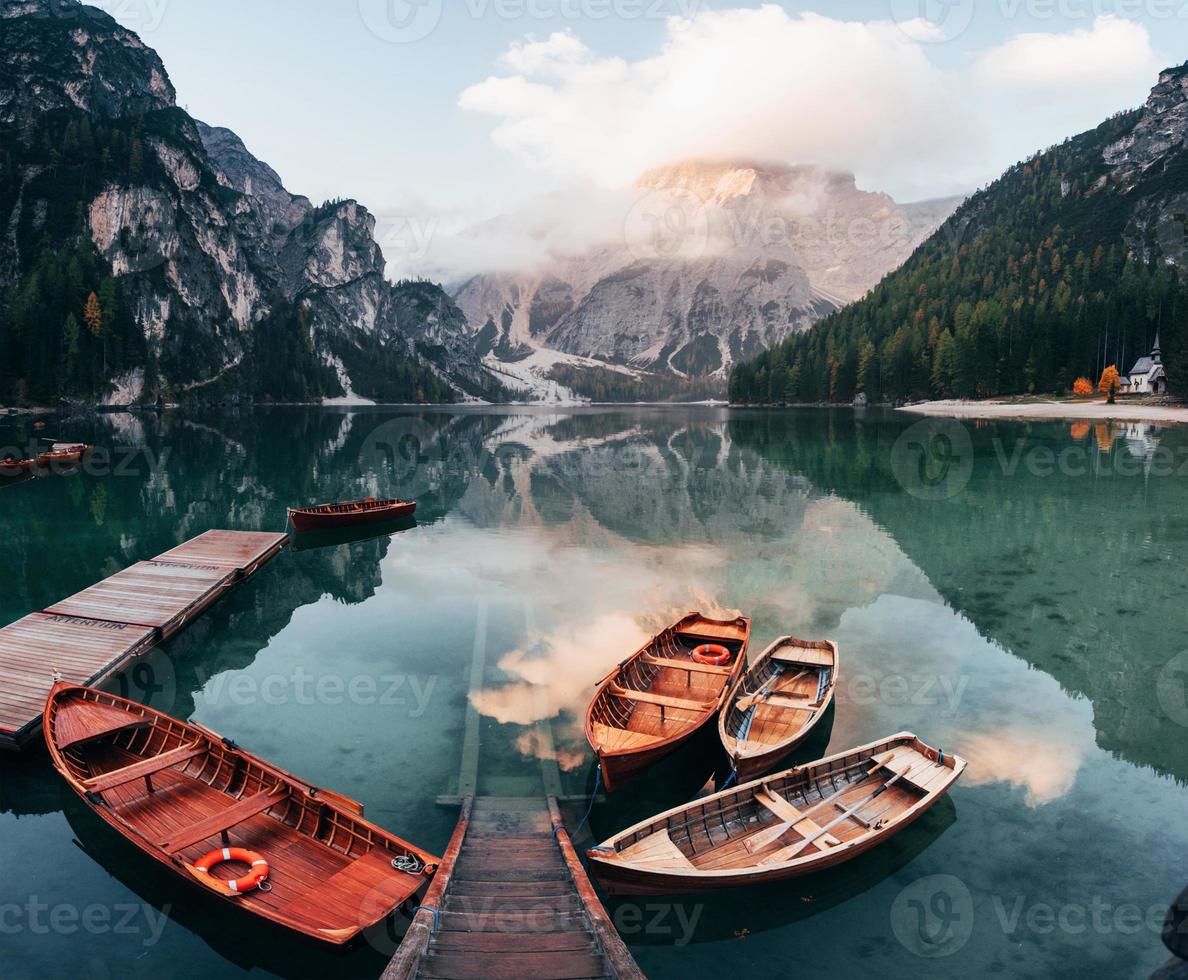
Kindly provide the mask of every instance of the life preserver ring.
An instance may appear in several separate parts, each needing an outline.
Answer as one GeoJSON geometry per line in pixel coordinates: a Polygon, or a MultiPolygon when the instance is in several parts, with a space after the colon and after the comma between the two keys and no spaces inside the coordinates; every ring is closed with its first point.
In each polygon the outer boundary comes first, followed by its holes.
{"type": "Polygon", "coordinates": [[[705,665],[723,667],[730,662],[733,656],[730,650],[724,646],[716,644],[705,644],[693,650],[692,658],[695,662],[705,665]]]}
{"type": "Polygon", "coordinates": [[[198,860],[193,867],[198,872],[209,875],[213,867],[229,861],[239,861],[251,865],[249,872],[241,878],[225,882],[226,886],[234,893],[242,894],[256,889],[268,878],[270,869],[267,861],[258,853],[239,848],[221,848],[210,852],[198,860]]]}

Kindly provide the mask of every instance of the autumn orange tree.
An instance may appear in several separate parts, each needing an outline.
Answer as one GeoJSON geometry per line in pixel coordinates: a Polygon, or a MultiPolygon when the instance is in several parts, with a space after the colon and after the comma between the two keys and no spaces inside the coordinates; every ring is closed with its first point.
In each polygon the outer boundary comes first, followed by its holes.
{"type": "Polygon", "coordinates": [[[1108,394],[1117,390],[1120,385],[1120,377],[1118,369],[1115,365],[1110,365],[1104,369],[1098,384],[1098,391],[1108,394]]]}
{"type": "Polygon", "coordinates": [[[1094,391],[1093,383],[1088,378],[1080,377],[1074,382],[1073,391],[1074,395],[1083,396],[1092,395],[1094,391]]]}

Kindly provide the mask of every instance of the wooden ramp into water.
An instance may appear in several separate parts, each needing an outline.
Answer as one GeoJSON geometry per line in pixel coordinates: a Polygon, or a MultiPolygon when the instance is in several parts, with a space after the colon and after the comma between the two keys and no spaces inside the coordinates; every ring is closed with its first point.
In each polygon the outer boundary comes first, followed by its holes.
{"type": "Polygon", "coordinates": [[[0,749],[20,749],[37,735],[55,669],[68,681],[87,686],[96,685],[177,632],[234,586],[278,553],[287,541],[286,534],[213,530],[151,560],[138,563],[74,595],[0,630],[0,749]]]}
{"type": "Polygon", "coordinates": [[[468,798],[463,799],[461,817],[436,876],[383,980],[439,979],[583,980],[595,978],[643,980],[643,976],[608,917],[583,868],[560,817],[555,798],[468,798]]]}

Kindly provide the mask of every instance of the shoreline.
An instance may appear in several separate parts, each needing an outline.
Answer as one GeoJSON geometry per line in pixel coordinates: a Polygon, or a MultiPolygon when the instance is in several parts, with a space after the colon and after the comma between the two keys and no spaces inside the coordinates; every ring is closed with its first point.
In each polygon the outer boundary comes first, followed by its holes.
{"type": "Polygon", "coordinates": [[[899,407],[898,411],[925,416],[967,419],[1069,420],[1155,422],[1177,424],[1188,424],[1188,406],[1130,404],[1123,402],[1110,405],[1104,400],[1083,403],[1050,401],[1046,402],[1022,403],[995,401],[975,401],[941,400],[899,407]]]}

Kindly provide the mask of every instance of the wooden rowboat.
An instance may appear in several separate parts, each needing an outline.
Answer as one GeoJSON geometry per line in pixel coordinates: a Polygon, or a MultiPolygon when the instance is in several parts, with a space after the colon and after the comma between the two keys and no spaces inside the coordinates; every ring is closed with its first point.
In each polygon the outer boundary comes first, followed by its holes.
{"type": "Polygon", "coordinates": [[[361,804],[306,783],[248,753],[204,727],[184,723],[137,704],[99,691],[58,682],[52,689],[45,708],[44,729],[53,765],[99,817],[147,854],[213,896],[314,939],[338,945],[349,942],[426,888],[439,859],[364,820],[361,804]],[[227,854],[220,849],[241,849],[268,862],[264,888],[234,892],[222,880],[255,870],[243,862],[223,862],[206,873],[200,868],[227,854]]]}
{"type": "Polygon", "coordinates": [[[736,683],[729,693],[718,722],[720,738],[739,782],[746,782],[774,769],[779,761],[801,745],[823,717],[833,700],[838,674],[838,648],[835,642],[804,641],[788,636],[774,642],[736,683]]]}
{"type": "Polygon", "coordinates": [[[54,445],[51,450],[38,454],[36,464],[39,469],[68,466],[74,465],[80,462],[92,451],[94,447],[84,444],[68,444],[60,443],[54,445]]]}
{"type": "Polygon", "coordinates": [[[383,522],[411,515],[416,510],[416,503],[395,499],[381,500],[367,497],[367,499],[320,505],[308,508],[291,508],[288,512],[289,520],[297,532],[319,529],[328,529],[383,522]]]}
{"type": "Polygon", "coordinates": [[[747,617],[719,621],[693,611],[661,632],[602,680],[586,712],[585,731],[589,744],[599,756],[602,782],[610,792],[676,749],[714,719],[728,691],[745,666],[751,623],[747,617]],[[694,652],[706,645],[720,646],[729,657],[721,666],[695,661],[694,652]]]}
{"type": "Polygon", "coordinates": [[[839,865],[893,837],[932,807],[958,779],[967,765],[963,759],[933,749],[908,732],[721,792],[668,811],[628,829],[587,852],[592,874],[613,894],[670,894],[754,884],[799,876],[839,865]]]}
{"type": "Polygon", "coordinates": [[[8,457],[0,461],[0,477],[15,477],[27,475],[33,471],[37,464],[36,459],[19,459],[15,457],[8,457]]]}

